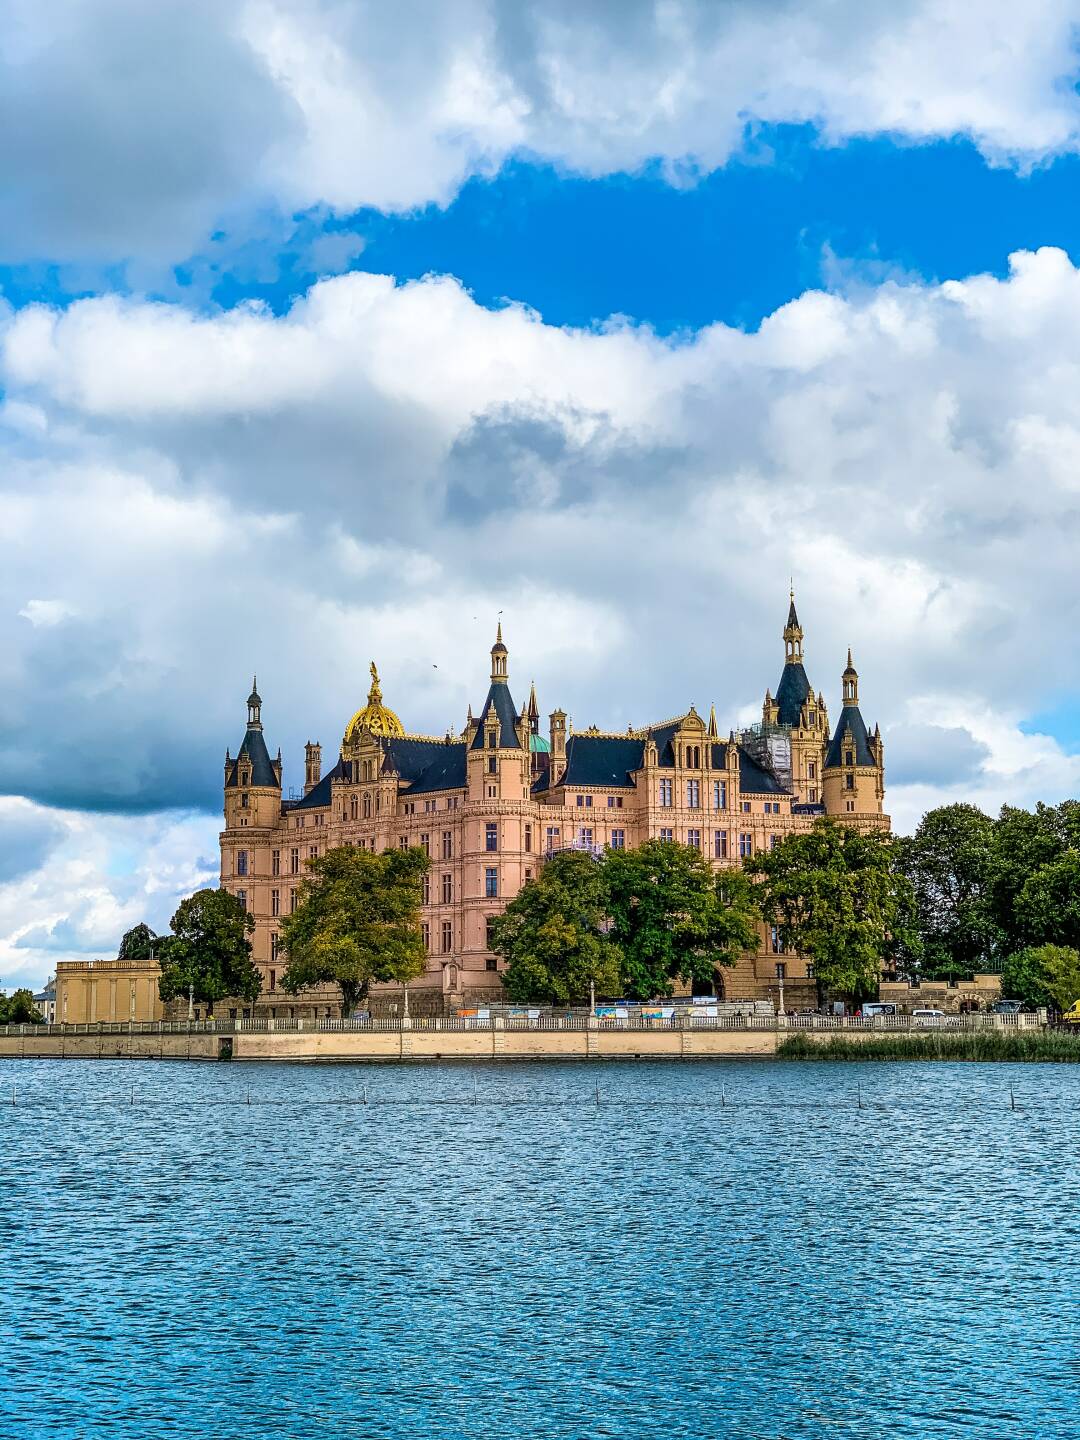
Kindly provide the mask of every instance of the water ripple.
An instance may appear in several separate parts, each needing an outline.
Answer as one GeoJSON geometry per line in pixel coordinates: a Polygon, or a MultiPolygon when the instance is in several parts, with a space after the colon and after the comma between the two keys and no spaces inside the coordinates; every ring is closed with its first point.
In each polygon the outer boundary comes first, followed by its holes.
{"type": "Polygon", "coordinates": [[[804,1065],[755,1062],[290,1067],[72,1060],[0,1062],[1,1435],[19,1437],[227,1437],[231,1440],[540,1437],[778,1440],[1036,1437],[1075,1440],[1078,1380],[1076,1130],[1080,1075],[1077,1067],[944,1064],[804,1065]]]}

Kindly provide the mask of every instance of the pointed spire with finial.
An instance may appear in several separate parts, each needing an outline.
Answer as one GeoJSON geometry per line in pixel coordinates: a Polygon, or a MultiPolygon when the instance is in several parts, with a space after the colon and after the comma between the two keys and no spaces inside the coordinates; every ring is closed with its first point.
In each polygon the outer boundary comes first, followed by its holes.
{"type": "Polygon", "coordinates": [[[491,683],[507,683],[508,677],[508,651],[503,641],[500,618],[497,627],[497,634],[496,641],[491,650],[491,683]]]}
{"type": "Polygon", "coordinates": [[[786,625],[783,632],[783,638],[785,645],[785,664],[801,664],[803,660],[802,644],[803,640],[803,631],[799,621],[795,606],[793,587],[790,592],[789,612],[786,625]]]}
{"type": "Polygon", "coordinates": [[[710,715],[708,729],[708,735],[710,739],[718,739],[718,731],[715,708],[715,703],[710,704],[710,715]]]}
{"type": "Polygon", "coordinates": [[[858,675],[853,664],[852,653],[849,646],[847,653],[847,665],[842,677],[843,699],[844,706],[858,707],[858,675]]]}
{"type": "Polygon", "coordinates": [[[248,729],[261,729],[261,698],[257,689],[257,676],[253,676],[252,689],[247,701],[248,711],[248,729]]]}

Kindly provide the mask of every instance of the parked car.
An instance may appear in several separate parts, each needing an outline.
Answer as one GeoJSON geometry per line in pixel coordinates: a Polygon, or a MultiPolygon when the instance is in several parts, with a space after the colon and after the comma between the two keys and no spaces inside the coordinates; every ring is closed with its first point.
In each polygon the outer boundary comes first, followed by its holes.
{"type": "Polygon", "coordinates": [[[1080,1025],[1080,1000],[1076,1000],[1062,1015],[1062,1022],[1071,1025],[1080,1025]]]}
{"type": "Polygon", "coordinates": [[[912,1024],[918,1027],[934,1027],[944,1025],[946,1021],[945,1013],[941,1009],[927,1008],[920,1008],[912,1011],[912,1024]]]}
{"type": "Polygon", "coordinates": [[[1025,1008],[1024,1003],[1018,1000],[1014,1000],[1000,999],[991,1007],[992,1013],[1005,1015],[1022,1013],[1025,1008]]]}

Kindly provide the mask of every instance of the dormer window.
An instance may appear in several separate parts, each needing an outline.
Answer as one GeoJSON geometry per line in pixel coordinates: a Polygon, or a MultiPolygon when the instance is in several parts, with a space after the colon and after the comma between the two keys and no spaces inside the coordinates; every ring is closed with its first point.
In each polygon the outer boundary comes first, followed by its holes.
{"type": "Polygon", "coordinates": [[[487,735],[487,746],[489,749],[493,749],[497,748],[497,735],[496,730],[493,728],[488,730],[487,735]]]}
{"type": "Polygon", "coordinates": [[[251,775],[250,771],[246,768],[240,771],[240,782],[241,786],[246,786],[250,784],[251,775]]]}
{"type": "Polygon", "coordinates": [[[854,759],[853,752],[849,750],[845,754],[845,764],[851,767],[854,763],[854,759]]]}

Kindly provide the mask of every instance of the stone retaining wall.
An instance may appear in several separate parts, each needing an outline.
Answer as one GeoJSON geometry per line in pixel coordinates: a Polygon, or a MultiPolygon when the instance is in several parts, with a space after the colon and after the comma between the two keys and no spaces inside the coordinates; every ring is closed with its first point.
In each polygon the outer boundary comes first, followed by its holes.
{"type": "MultiPolygon", "coordinates": [[[[472,1031],[252,1031],[233,1034],[191,1033],[129,1034],[119,1033],[66,1035],[51,1034],[0,1035],[0,1058],[72,1058],[215,1059],[231,1057],[240,1060],[362,1062],[451,1059],[523,1059],[772,1057],[787,1030],[698,1030],[626,1031],[601,1029],[570,1031],[552,1031],[492,1029],[472,1031]]],[[[810,1038],[828,1040],[830,1032],[810,1038]]]]}

